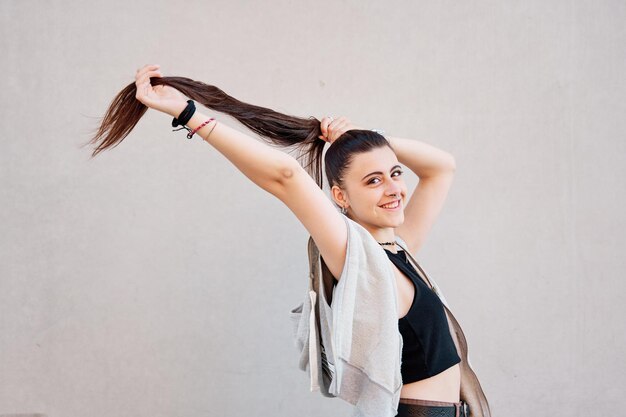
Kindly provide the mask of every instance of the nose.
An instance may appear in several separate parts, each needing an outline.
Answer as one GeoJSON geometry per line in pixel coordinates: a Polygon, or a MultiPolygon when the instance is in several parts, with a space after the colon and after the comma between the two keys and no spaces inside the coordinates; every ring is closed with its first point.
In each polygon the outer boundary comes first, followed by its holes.
{"type": "Polygon", "coordinates": [[[394,183],[386,190],[388,196],[394,196],[394,195],[399,198],[401,197],[401,189],[398,184],[394,183]]]}

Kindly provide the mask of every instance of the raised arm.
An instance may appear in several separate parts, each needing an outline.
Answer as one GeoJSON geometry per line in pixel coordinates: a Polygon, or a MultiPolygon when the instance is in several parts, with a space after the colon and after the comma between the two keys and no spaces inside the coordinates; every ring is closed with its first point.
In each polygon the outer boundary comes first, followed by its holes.
{"type": "Polygon", "coordinates": [[[419,180],[405,208],[404,214],[405,218],[404,223],[396,228],[395,232],[406,242],[411,253],[416,253],[420,250],[442,209],[453,181],[456,167],[455,158],[451,154],[424,142],[412,139],[386,136],[393,148],[399,161],[410,169],[418,176],[419,180]]]}
{"type": "MultiPolygon", "coordinates": [[[[213,120],[198,130],[197,134],[214,147],[228,159],[245,175],[257,185],[270,192],[275,192],[277,184],[281,181],[281,177],[285,175],[284,168],[292,163],[288,160],[295,158],[279,150],[272,148],[256,140],[252,137],[236,130],[217,120],[213,120]]],[[[153,87],[150,82],[150,77],[160,77],[161,75],[157,65],[147,65],[137,71],[135,78],[137,87],[136,98],[147,106],[177,118],[187,105],[186,97],[174,88],[161,85],[153,87]]],[[[195,129],[211,118],[197,110],[186,124],[188,128],[195,129]]]]}
{"type": "MultiPolygon", "coordinates": [[[[196,133],[226,157],[245,175],[257,185],[277,197],[287,205],[310,233],[331,273],[339,280],[345,261],[347,242],[347,227],[345,221],[322,190],[313,179],[292,156],[256,140],[252,137],[227,126],[222,122],[214,120],[199,129],[196,133]]],[[[151,87],[150,78],[162,76],[156,66],[146,66],[137,72],[136,77],[137,92],[135,97],[147,106],[167,113],[173,117],[178,117],[187,105],[184,95],[171,87],[161,86],[151,87]]],[[[210,118],[197,110],[186,124],[189,129],[196,129],[210,118]]]]}
{"type": "Polygon", "coordinates": [[[333,205],[331,201],[308,173],[294,160],[285,171],[290,174],[284,176],[275,194],[294,213],[309,232],[319,250],[324,262],[333,276],[339,281],[345,264],[347,245],[347,228],[346,221],[333,205]]]}
{"type": "MultiPolygon", "coordinates": [[[[211,133],[215,120],[197,131],[203,138],[225,156],[242,172],[255,183],[281,200],[296,216],[311,235],[317,246],[324,261],[335,278],[339,280],[345,261],[347,242],[347,228],[344,220],[328,198],[311,177],[292,156],[258,141],[218,121],[211,133]]],[[[210,118],[196,111],[188,123],[188,127],[194,129],[210,118]]]]}
{"type": "MultiPolygon", "coordinates": [[[[203,138],[225,156],[241,171],[256,184],[277,197],[292,211],[311,235],[317,246],[324,261],[335,278],[339,280],[344,264],[347,245],[347,227],[342,216],[312,178],[292,156],[258,141],[247,135],[218,122],[213,131],[209,134],[215,120],[198,131],[203,138]]],[[[191,129],[200,126],[208,117],[200,113],[196,112],[188,124],[191,129]]]]}
{"type": "MultiPolygon", "coordinates": [[[[298,164],[295,158],[277,149],[272,148],[248,135],[228,126],[222,122],[214,120],[196,131],[204,140],[215,148],[234,164],[240,171],[256,184],[265,190],[273,194],[277,193],[277,189],[283,181],[291,175],[293,163],[298,164]]],[[[191,129],[195,129],[211,117],[196,111],[192,117],[186,125],[191,129]]]]}

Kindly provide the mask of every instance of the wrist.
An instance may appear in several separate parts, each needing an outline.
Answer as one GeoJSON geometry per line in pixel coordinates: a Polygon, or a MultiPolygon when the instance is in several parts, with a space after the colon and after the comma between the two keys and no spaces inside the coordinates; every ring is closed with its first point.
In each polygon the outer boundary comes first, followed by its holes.
{"type": "Polygon", "coordinates": [[[186,125],[186,129],[188,130],[189,134],[193,131],[195,131],[195,135],[200,136],[203,140],[207,140],[205,136],[210,135],[210,134],[217,123],[217,120],[197,111],[196,111],[186,125]]]}
{"type": "Polygon", "coordinates": [[[185,102],[170,106],[168,110],[169,114],[175,118],[172,121],[172,127],[182,126],[180,128],[173,130],[175,131],[184,129],[188,131],[187,138],[191,139],[196,133],[204,139],[203,132],[206,132],[205,126],[212,125],[208,134],[210,134],[215,126],[216,122],[215,118],[209,118],[205,115],[199,112],[195,106],[195,102],[190,99],[185,102]]]}
{"type": "Polygon", "coordinates": [[[208,116],[197,111],[196,111],[186,125],[191,130],[195,129],[208,119],[209,119],[209,116],[208,116]]]}
{"type": "Polygon", "coordinates": [[[174,118],[178,118],[182,112],[187,106],[188,103],[186,101],[182,101],[178,103],[177,103],[166,110],[166,113],[173,117],[174,118]]]}

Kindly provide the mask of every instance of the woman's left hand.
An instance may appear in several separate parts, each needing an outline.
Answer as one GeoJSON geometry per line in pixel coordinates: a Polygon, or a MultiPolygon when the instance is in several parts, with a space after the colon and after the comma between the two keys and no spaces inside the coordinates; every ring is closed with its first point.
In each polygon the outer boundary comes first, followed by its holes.
{"type": "Polygon", "coordinates": [[[151,78],[163,77],[159,65],[146,65],[137,70],[135,75],[136,81],[136,91],[135,98],[147,107],[155,109],[176,117],[187,107],[187,98],[180,92],[172,87],[161,84],[153,87],[151,83],[151,78]]]}
{"type": "Polygon", "coordinates": [[[346,131],[354,129],[363,129],[355,125],[350,122],[345,115],[333,120],[329,117],[324,117],[321,121],[321,127],[322,135],[318,136],[321,139],[331,144],[346,131]]]}

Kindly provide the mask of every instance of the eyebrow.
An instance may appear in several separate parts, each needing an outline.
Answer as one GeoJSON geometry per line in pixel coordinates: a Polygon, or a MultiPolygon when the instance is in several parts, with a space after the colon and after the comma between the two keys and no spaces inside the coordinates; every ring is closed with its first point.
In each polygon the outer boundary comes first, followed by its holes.
{"type": "MultiPolygon", "coordinates": [[[[376,174],[380,174],[380,175],[384,174],[380,171],[376,171],[368,174],[363,177],[362,180],[366,179],[367,177],[376,174]]],[[[390,172],[397,168],[401,168],[401,166],[399,165],[394,165],[390,170],[390,172]]]]}

